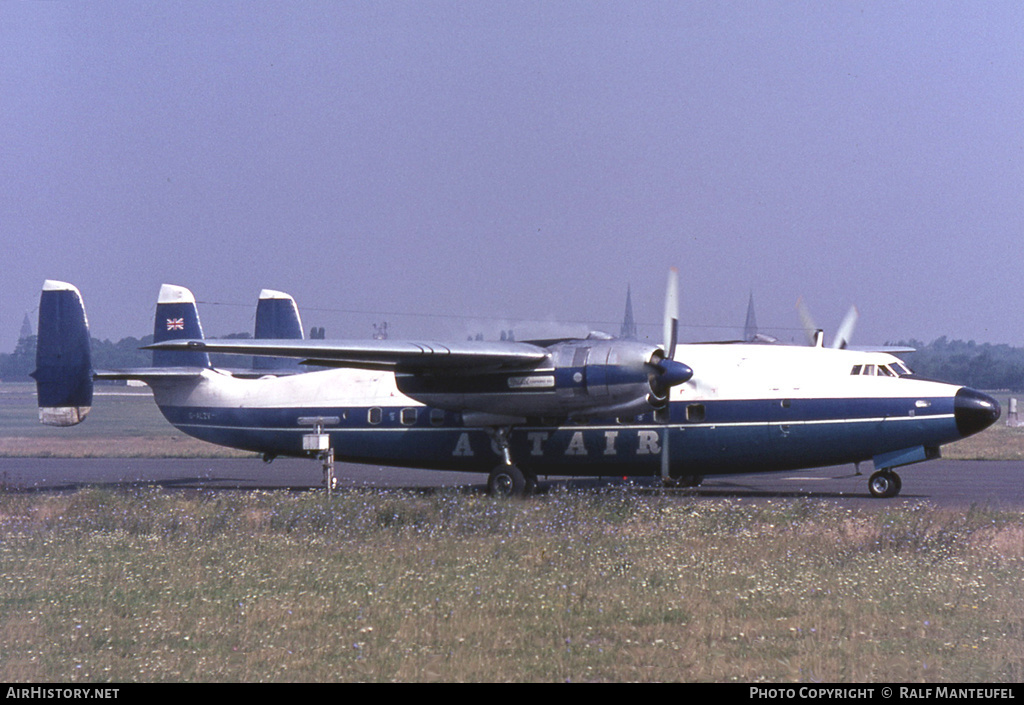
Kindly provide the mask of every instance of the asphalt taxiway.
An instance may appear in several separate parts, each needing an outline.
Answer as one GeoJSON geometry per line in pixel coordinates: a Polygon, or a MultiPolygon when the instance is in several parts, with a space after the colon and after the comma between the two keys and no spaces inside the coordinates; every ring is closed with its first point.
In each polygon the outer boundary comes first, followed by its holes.
{"type": "MultiPolygon", "coordinates": [[[[699,488],[669,491],[698,497],[748,499],[767,498],[813,498],[835,500],[845,504],[879,508],[905,502],[925,502],[938,506],[977,506],[1024,510],[1024,463],[1013,461],[964,461],[938,460],[898,469],[903,481],[903,492],[894,499],[875,499],[868,494],[867,480],[872,470],[870,464],[865,464],[859,477],[851,465],[794,472],[709,476],[699,488]]],[[[91,486],[155,486],[171,489],[269,489],[316,490],[323,485],[320,464],[313,460],[279,459],[267,465],[258,459],[125,459],[0,458],[0,489],[13,492],[60,492],[91,486]]],[[[336,468],[340,491],[355,489],[400,489],[424,491],[447,489],[484,493],[487,475],[371,466],[337,463],[336,468]]],[[[644,491],[660,488],[660,484],[644,478],[581,479],[541,478],[540,489],[543,493],[565,487],[596,490],[616,486],[644,491]]]]}

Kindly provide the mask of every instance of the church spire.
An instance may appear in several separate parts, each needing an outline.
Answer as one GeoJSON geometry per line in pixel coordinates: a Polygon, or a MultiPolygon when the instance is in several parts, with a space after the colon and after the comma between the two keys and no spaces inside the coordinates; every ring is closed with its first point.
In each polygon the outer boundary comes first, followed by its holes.
{"type": "Polygon", "coordinates": [[[635,339],[637,336],[637,329],[633,314],[631,298],[631,289],[627,284],[627,294],[624,318],[622,324],[619,337],[623,339],[635,339]]]}
{"type": "Polygon", "coordinates": [[[20,340],[32,337],[34,335],[33,330],[30,319],[27,312],[24,317],[19,336],[19,340],[20,340]]]}

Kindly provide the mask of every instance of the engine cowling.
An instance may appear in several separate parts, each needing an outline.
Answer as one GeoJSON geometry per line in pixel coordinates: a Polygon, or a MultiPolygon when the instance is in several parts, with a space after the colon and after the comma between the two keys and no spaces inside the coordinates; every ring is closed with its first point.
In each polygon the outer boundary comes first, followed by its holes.
{"type": "Polygon", "coordinates": [[[486,373],[400,374],[396,376],[399,389],[409,396],[431,406],[458,411],[468,411],[511,417],[567,417],[571,418],[632,415],[666,407],[670,388],[687,381],[694,372],[685,364],[666,358],[661,348],[633,341],[593,339],[560,341],[548,346],[549,356],[541,363],[529,369],[501,370],[486,373]]]}

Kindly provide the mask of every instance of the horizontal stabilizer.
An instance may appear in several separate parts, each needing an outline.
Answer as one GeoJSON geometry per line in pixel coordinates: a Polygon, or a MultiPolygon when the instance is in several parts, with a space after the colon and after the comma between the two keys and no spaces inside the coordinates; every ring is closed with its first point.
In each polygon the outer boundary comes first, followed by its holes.
{"type": "Polygon", "coordinates": [[[94,379],[106,381],[125,381],[132,380],[147,383],[160,381],[181,380],[201,377],[206,368],[192,367],[149,367],[147,368],[133,368],[118,370],[102,370],[94,372],[94,379]]]}

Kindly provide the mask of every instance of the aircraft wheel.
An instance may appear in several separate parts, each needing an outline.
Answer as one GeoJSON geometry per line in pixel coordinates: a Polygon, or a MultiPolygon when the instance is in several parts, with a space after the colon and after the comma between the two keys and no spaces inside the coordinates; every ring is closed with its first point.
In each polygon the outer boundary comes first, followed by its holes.
{"type": "Polygon", "coordinates": [[[901,489],[902,484],[898,475],[890,470],[882,470],[873,474],[869,480],[869,490],[872,496],[882,498],[889,498],[897,496],[901,489]]]}
{"type": "Polygon", "coordinates": [[[491,472],[488,481],[488,492],[491,496],[500,497],[521,497],[526,493],[527,481],[521,470],[514,465],[500,465],[491,472]]]}

